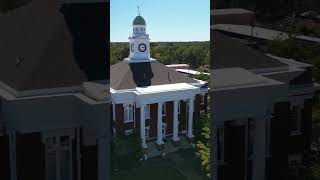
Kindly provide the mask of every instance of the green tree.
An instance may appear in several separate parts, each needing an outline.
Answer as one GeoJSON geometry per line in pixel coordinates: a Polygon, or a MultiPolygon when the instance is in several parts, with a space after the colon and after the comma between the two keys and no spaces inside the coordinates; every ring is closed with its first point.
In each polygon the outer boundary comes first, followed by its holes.
{"type": "Polygon", "coordinates": [[[208,127],[204,127],[202,130],[201,136],[200,139],[202,139],[198,141],[196,145],[197,150],[196,155],[200,158],[201,164],[201,165],[206,173],[207,176],[210,177],[210,128],[208,127]]]}
{"type": "Polygon", "coordinates": [[[199,119],[196,120],[194,126],[195,141],[197,142],[196,145],[196,153],[197,157],[199,157],[201,165],[204,171],[209,178],[210,176],[210,149],[211,143],[210,138],[211,140],[210,133],[210,113],[206,113],[208,114],[202,114],[199,119]]]}

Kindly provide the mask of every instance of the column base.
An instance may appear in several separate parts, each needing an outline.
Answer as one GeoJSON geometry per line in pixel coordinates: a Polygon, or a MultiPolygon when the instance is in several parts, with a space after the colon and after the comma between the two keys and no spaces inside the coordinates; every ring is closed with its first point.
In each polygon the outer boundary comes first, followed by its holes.
{"type": "Polygon", "coordinates": [[[187,135],[187,139],[188,139],[190,143],[194,142],[194,135],[187,135]]]}
{"type": "Polygon", "coordinates": [[[172,140],[174,142],[179,142],[180,140],[180,138],[178,137],[173,137],[172,140]]]}
{"type": "Polygon", "coordinates": [[[156,144],[157,150],[160,151],[164,149],[165,145],[163,144],[156,144]]]}
{"type": "Polygon", "coordinates": [[[162,140],[159,141],[158,139],[156,143],[158,145],[163,145],[164,143],[164,141],[162,140]]]}
{"type": "Polygon", "coordinates": [[[147,144],[143,143],[142,146],[143,149],[147,149],[148,148],[147,144]]]}
{"type": "Polygon", "coordinates": [[[180,145],[180,138],[175,139],[173,138],[172,137],[172,142],[173,146],[177,147],[178,146],[180,145]]]}

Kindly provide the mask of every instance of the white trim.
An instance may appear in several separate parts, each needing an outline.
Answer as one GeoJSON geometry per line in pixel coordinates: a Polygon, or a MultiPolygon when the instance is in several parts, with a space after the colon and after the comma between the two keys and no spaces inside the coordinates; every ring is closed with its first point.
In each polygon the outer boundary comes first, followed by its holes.
{"type": "Polygon", "coordinates": [[[192,85],[184,83],[177,83],[179,84],[164,85],[152,86],[141,88],[130,89],[120,90],[116,90],[112,88],[110,88],[111,97],[111,101],[115,103],[116,104],[123,104],[133,102],[137,102],[137,106],[138,108],[140,104],[152,104],[160,102],[175,101],[173,100],[187,99],[191,96],[202,93],[201,92],[201,88],[194,85],[192,85]]]}

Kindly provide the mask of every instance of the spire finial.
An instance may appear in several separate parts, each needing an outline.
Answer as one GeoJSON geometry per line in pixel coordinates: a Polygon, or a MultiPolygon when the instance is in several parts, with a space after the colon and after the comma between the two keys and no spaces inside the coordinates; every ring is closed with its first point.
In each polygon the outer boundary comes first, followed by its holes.
{"type": "Polygon", "coordinates": [[[137,7],[138,15],[140,16],[141,13],[139,0],[137,0],[137,7]]]}

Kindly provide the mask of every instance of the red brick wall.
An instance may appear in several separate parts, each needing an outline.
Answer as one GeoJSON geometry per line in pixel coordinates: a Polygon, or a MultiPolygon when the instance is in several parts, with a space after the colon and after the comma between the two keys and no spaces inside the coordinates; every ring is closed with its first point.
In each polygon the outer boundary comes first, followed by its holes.
{"type": "Polygon", "coordinates": [[[158,110],[158,105],[156,102],[155,104],[151,104],[150,109],[151,122],[150,123],[150,138],[157,137],[157,126],[158,110]]]}
{"type": "Polygon", "coordinates": [[[225,135],[224,148],[224,159],[226,163],[226,164],[218,166],[218,179],[221,180],[233,180],[235,179],[240,180],[244,180],[245,166],[245,132],[245,125],[233,125],[231,120],[227,122],[225,122],[225,126],[224,131],[225,135]]]}
{"type": "Polygon", "coordinates": [[[181,101],[180,104],[181,102],[180,106],[180,110],[181,114],[179,116],[179,132],[180,132],[187,129],[187,124],[186,120],[187,116],[186,103],[185,101],[181,101]]]}
{"type": "Polygon", "coordinates": [[[116,112],[115,116],[116,120],[115,122],[116,132],[119,133],[124,133],[124,109],[123,104],[116,104],[115,107],[115,114],[116,112]]]}
{"type": "Polygon", "coordinates": [[[139,131],[140,133],[140,108],[137,108],[136,106],[135,111],[135,126],[139,131]]]}
{"type": "Polygon", "coordinates": [[[41,180],[45,179],[45,147],[42,141],[41,133],[31,133],[27,134],[17,134],[16,139],[16,151],[17,173],[17,179],[20,180],[41,180]]]}
{"type": "Polygon", "coordinates": [[[97,180],[98,178],[98,169],[97,164],[98,162],[97,147],[96,145],[92,146],[82,146],[81,149],[81,179],[84,180],[97,180]]]}
{"type": "Polygon", "coordinates": [[[10,180],[10,160],[9,143],[9,139],[7,135],[3,135],[5,136],[0,136],[0,179],[9,180],[10,180]]]}
{"type": "Polygon", "coordinates": [[[200,116],[201,106],[201,96],[199,93],[197,96],[196,94],[195,102],[194,113],[194,117],[195,115],[194,119],[198,119],[196,118],[200,116]]]}
{"type": "Polygon", "coordinates": [[[166,134],[172,134],[173,132],[173,127],[174,111],[174,102],[172,101],[168,102],[166,104],[166,112],[165,121],[167,124],[166,130],[166,134]]]}
{"type": "Polygon", "coordinates": [[[270,136],[270,148],[271,158],[266,159],[267,164],[266,168],[266,172],[270,172],[267,174],[268,180],[272,180],[277,179],[286,180],[288,173],[288,157],[289,147],[288,149],[289,143],[289,118],[290,102],[281,102],[274,105],[274,116],[271,120],[270,129],[271,129],[270,136]]]}

